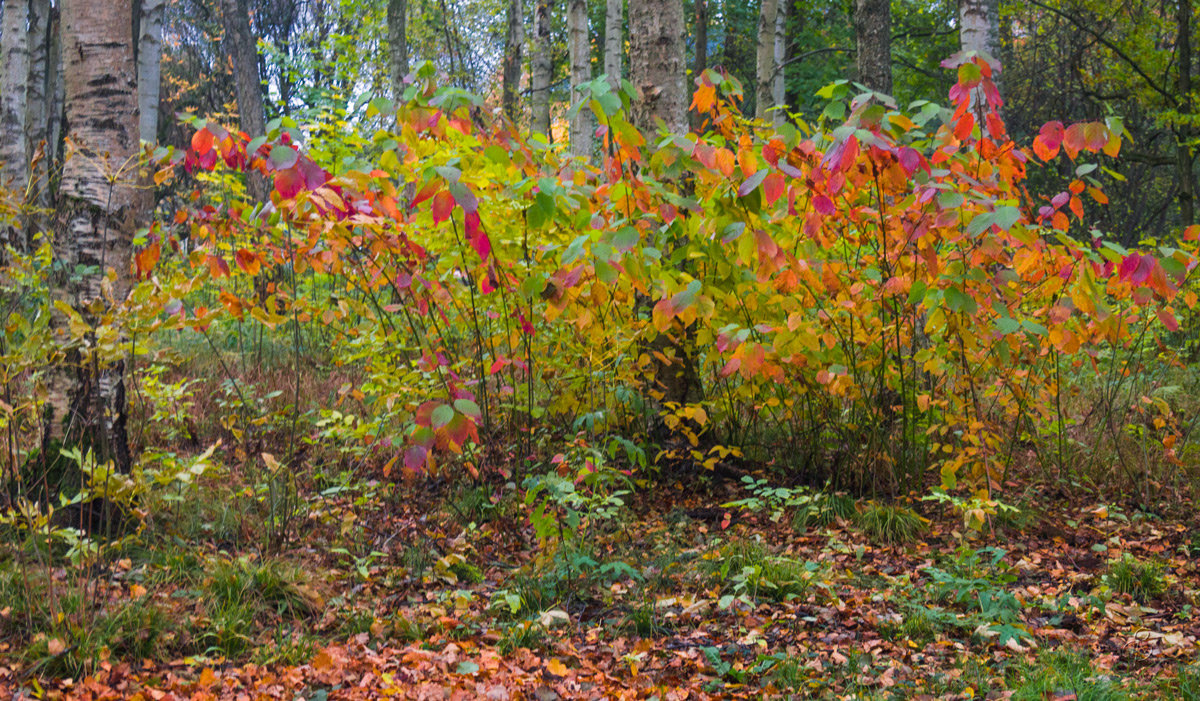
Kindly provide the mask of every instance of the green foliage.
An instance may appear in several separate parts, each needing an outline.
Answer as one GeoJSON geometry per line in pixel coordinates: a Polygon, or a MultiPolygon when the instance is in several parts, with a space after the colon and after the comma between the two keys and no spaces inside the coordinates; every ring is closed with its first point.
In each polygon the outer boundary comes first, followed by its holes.
{"type": "Polygon", "coordinates": [[[1161,596],[1166,590],[1163,565],[1159,563],[1141,560],[1126,552],[1121,558],[1109,561],[1107,571],[1103,576],[1103,582],[1112,589],[1123,594],[1128,594],[1140,602],[1147,602],[1161,596]]]}
{"type": "Polygon", "coordinates": [[[871,504],[856,514],[856,523],[870,539],[878,543],[891,544],[901,544],[913,541],[926,529],[927,520],[909,508],[898,505],[871,504]]]}

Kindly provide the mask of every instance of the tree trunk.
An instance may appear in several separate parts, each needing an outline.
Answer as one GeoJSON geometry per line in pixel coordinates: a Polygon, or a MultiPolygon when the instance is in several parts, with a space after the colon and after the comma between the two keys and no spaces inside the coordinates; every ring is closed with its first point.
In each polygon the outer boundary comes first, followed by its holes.
{"type": "MultiPolygon", "coordinates": [[[[1182,115],[1190,117],[1193,107],[1191,98],[1192,80],[1192,27],[1193,5],[1192,0],[1179,0],[1176,15],[1178,36],[1176,50],[1176,59],[1178,63],[1177,91],[1181,98],[1179,110],[1182,115]]],[[[1177,177],[1179,184],[1179,201],[1181,221],[1185,227],[1195,222],[1195,182],[1193,170],[1193,158],[1189,145],[1196,132],[1185,123],[1176,129],[1176,155],[1177,177]]]]}
{"type": "MultiPolygon", "coordinates": [[[[694,39],[693,68],[692,73],[694,79],[699,79],[707,68],[708,58],[707,52],[708,46],[708,27],[709,21],[707,0],[694,0],[693,41],[694,39]]],[[[691,127],[697,130],[701,128],[705,117],[698,112],[690,112],[691,127]]]]}
{"type": "Polygon", "coordinates": [[[756,66],[756,92],[755,115],[757,119],[767,119],[769,110],[772,106],[775,50],[775,37],[778,6],[778,0],[761,0],[758,27],[757,57],[756,66]]]}
{"type": "Polygon", "coordinates": [[[992,59],[999,57],[999,0],[959,0],[958,6],[960,29],[960,43],[963,51],[974,51],[985,54],[992,59]]]}
{"type": "MultiPolygon", "coordinates": [[[[95,305],[122,301],[129,290],[132,243],[136,222],[144,207],[137,173],[138,131],[137,71],[134,56],[132,3],[127,0],[62,0],[61,11],[65,62],[65,97],[69,140],[75,153],[63,165],[54,256],[65,270],[82,271],[56,285],[55,294],[90,318],[95,305]],[[115,275],[110,287],[108,270],[115,275]]],[[[91,338],[90,352],[73,351],[51,384],[48,434],[93,450],[99,463],[112,459],[119,470],[128,471],[131,461],[125,428],[126,412],[122,362],[118,352],[104,350],[91,338]]]]}
{"type": "Polygon", "coordinates": [[[783,124],[786,114],[786,86],[784,65],[787,43],[787,0],[778,0],[777,15],[775,27],[774,52],[774,70],[772,82],[772,104],[779,108],[774,111],[773,123],[777,127],[783,124]]]}
{"type": "Polygon", "coordinates": [[[409,70],[408,44],[407,37],[407,0],[388,0],[387,9],[387,24],[389,48],[389,77],[393,98],[398,100],[403,93],[403,81],[409,70]]]}
{"type": "MultiPolygon", "coordinates": [[[[638,95],[631,108],[631,122],[651,140],[660,122],[669,133],[682,134],[688,130],[687,113],[688,97],[685,87],[684,15],[681,0],[631,0],[629,12],[630,60],[630,79],[638,95]]],[[[700,389],[687,331],[681,329],[678,340],[667,334],[658,334],[642,348],[651,357],[654,370],[654,382],[663,402],[687,403],[700,389]]],[[[651,300],[640,295],[638,305],[642,314],[648,314],[651,300]]]]}
{"type": "MultiPolygon", "coordinates": [[[[28,183],[29,163],[26,128],[27,108],[27,84],[30,68],[28,38],[28,0],[2,0],[0,15],[3,33],[0,37],[0,186],[24,193],[28,183]]],[[[0,225],[0,245],[11,244],[19,248],[23,246],[23,237],[19,231],[0,225]]]]}
{"type": "MultiPolygon", "coordinates": [[[[265,116],[256,42],[251,30],[246,0],[221,0],[221,6],[227,52],[232,62],[235,80],[235,94],[237,103],[240,129],[252,138],[265,135],[265,116]]],[[[255,200],[262,202],[268,200],[268,189],[265,181],[260,175],[252,173],[248,178],[250,192],[255,200]]]]}
{"type": "Polygon", "coordinates": [[[622,76],[623,33],[624,25],[624,0],[607,0],[606,7],[604,70],[614,90],[620,87],[622,76]]]}
{"type": "MultiPolygon", "coordinates": [[[[571,71],[571,103],[572,107],[586,98],[582,85],[591,81],[591,51],[588,28],[587,0],[568,0],[568,43],[571,71]]],[[[591,155],[592,143],[591,110],[584,104],[575,109],[571,118],[569,139],[572,156],[586,159],[591,155]]]]}
{"type": "Polygon", "coordinates": [[[50,142],[51,136],[50,121],[58,116],[53,113],[56,67],[52,58],[52,43],[51,31],[56,29],[55,12],[49,0],[30,0],[29,36],[30,56],[26,111],[27,153],[30,157],[30,189],[27,201],[38,209],[27,221],[25,241],[32,241],[35,234],[49,230],[49,222],[43,213],[50,206],[49,175],[54,149],[50,142]]]}
{"type": "Polygon", "coordinates": [[[503,111],[510,120],[517,122],[519,103],[519,86],[522,69],[522,57],[524,41],[524,14],[522,0],[510,0],[507,4],[507,27],[503,71],[503,111]]]}
{"type": "Polygon", "coordinates": [[[535,0],[533,48],[531,55],[531,95],[532,117],[531,128],[533,132],[544,134],[548,141],[552,141],[550,118],[550,106],[549,93],[552,69],[551,56],[552,45],[551,28],[551,0],[535,0]]]}
{"type": "Polygon", "coordinates": [[[890,0],[856,0],[854,18],[856,40],[858,81],[872,90],[890,95],[893,91],[891,45],[890,0]]]}
{"type": "Polygon", "coordinates": [[[138,99],[140,120],[139,127],[139,134],[142,141],[153,144],[157,143],[161,73],[163,27],[166,0],[141,0],[140,35],[138,39],[138,99]]]}
{"type": "Polygon", "coordinates": [[[631,120],[643,133],[653,134],[657,120],[661,119],[669,132],[676,134],[686,133],[688,127],[687,116],[688,97],[685,87],[684,26],[682,0],[630,0],[629,12],[630,42],[630,79],[639,96],[631,108],[631,120]]]}

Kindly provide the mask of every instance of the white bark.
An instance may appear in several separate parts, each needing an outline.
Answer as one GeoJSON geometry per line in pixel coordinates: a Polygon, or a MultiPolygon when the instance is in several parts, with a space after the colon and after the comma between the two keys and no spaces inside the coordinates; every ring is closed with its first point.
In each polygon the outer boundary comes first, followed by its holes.
{"type": "Polygon", "coordinates": [[[604,71],[615,91],[620,86],[622,75],[624,12],[624,0],[607,0],[606,5],[604,62],[604,71]]]}
{"type": "MultiPolygon", "coordinates": [[[[784,106],[786,102],[786,95],[785,72],[782,68],[785,58],[787,38],[786,33],[787,17],[786,13],[788,2],[784,0],[778,0],[777,14],[775,27],[774,50],[774,60],[772,86],[772,103],[776,106],[784,106]]],[[[785,121],[785,109],[778,109],[773,112],[772,122],[778,127],[785,121]]]]}
{"type": "Polygon", "coordinates": [[[29,159],[26,137],[27,84],[29,75],[29,53],[28,0],[3,0],[0,9],[0,21],[3,25],[0,40],[0,186],[17,189],[23,192],[27,186],[29,159]]]}
{"type": "Polygon", "coordinates": [[[141,0],[140,35],[138,39],[138,99],[140,119],[139,128],[140,140],[153,144],[157,142],[161,80],[161,70],[163,27],[166,0],[141,0]]]}
{"type": "Polygon", "coordinates": [[[550,105],[549,94],[552,67],[551,58],[551,0],[535,0],[533,47],[531,54],[531,95],[532,117],[531,127],[533,132],[544,134],[548,140],[552,140],[550,119],[550,105]]]}
{"type": "Polygon", "coordinates": [[[774,72],[776,24],[777,20],[778,0],[761,0],[758,27],[756,90],[756,118],[763,119],[767,118],[769,109],[773,106],[773,76],[774,72]]]}
{"type": "MultiPolygon", "coordinates": [[[[569,0],[568,9],[568,51],[570,56],[571,74],[571,102],[573,107],[586,98],[582,85],[591,81],[591,52],[588,29],[587,0],[569,0]]],[[[573,156],[587,159],[591,154],[592,144],[591,110],[585,104],[576,109],[570,121],[570,149],[573,156]]]]}

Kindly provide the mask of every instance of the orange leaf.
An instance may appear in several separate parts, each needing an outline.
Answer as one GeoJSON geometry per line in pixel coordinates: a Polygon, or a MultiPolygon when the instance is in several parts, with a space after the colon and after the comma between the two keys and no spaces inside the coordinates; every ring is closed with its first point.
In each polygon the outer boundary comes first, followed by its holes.
{"type": "Polygon", "coordinates": [[[135,261],[138,277],[141,278],[147,276],[159,259],[161,252],[161,245],[156,241],[145,247],[135,254],[135,261]]]}
{"type": "Polygon", "coordinates": [[[261,260],[256,254],[246,249],[239,249],[235,256],[237,264],[243,271],[252,276],[256,275],[260,272],[261,266],[261,260]]]}
{"type": "Polygon", "coordinates": [[[764,180],[762,184],[764,199],[764,204],[769,206],[779,199],[783,194],[785,190],[785,180],[782,173],[775,172],[767,176],[764,180]]]}
{"type": "Polygon", "coordinates": [[[191,145],[194,151],[199,155],[204,155],[210,151],[214,143],[214,135],[206,128],[198,131],[194,134],[191,140],[191,145]]]}
{"type": "Polygon", "coordinates": [[[434,196],[432,204],[432,212],[435,223],[440,223],[450,218],[455,203],[452,194],[446,190],[441,190],[434,196]]]}

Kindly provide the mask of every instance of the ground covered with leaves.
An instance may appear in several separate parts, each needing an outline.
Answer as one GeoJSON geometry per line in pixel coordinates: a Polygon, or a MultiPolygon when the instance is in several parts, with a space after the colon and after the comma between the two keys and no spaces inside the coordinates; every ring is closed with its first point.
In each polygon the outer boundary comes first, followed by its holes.
{"type": "MultiPolygon", "coordinates": [[[[92,572],[78,593],[105,601],[91,637],[71,642],[45,636],[23,651],[7,636],[0,685],[29,698],[752,698],[765,697],[890,698],[1195,698],[1200,692],[1197,652],[1200,533],[1197,524],[1112,505],[1067,500],[1032,490],[981,534],[965,530],[956,512],[928,499],[907,508],[811,490],[776,488],[746,476],[740,481],[705,481],[698,492],[677,485],[638,497],[612,514],[586,514],[573,532],[539,540],[526,505],[502,485],[364,486],[357,492],[314,496],[304,524],[305,544],[270,555],[236,547],[236,521],[205,545],[134,549],[105,571],[92,572]]],[[[43,609],[70,616],[70,593],[49,604],[18,600],[23,586],[8,579],[0,619],[10,631],[43,609]]],[[[51,574],[64,592],[76,574],[59,569],[51,574]]],[[[210,511],[201,521],[211,529],[222,525],[210,511]]]]}

